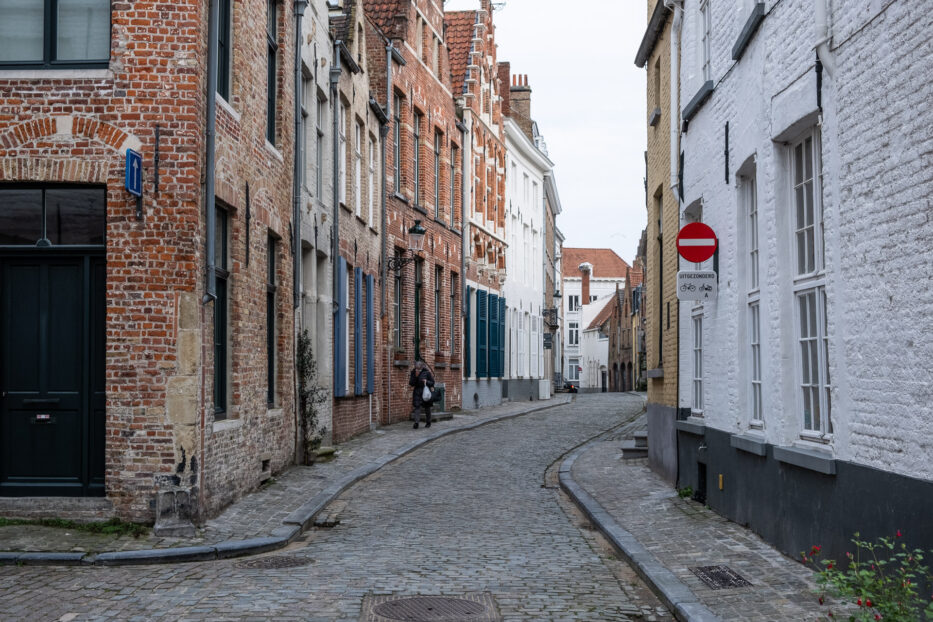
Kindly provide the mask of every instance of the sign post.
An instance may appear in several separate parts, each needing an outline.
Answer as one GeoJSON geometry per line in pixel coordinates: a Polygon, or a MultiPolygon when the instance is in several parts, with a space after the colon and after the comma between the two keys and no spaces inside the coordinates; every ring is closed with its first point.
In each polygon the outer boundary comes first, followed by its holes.
{"type": "MultiPolygon", "coordinates": [[[[678,253],[686,260],[693,263],[700,263],[707,260],[713,256],[718,246],[718,240],[714,232],[708,225],[696,222],[687,224],[682,228],[677,237],[677,245],[678,253]]],[[[718,292],[718,274],[714,271],[678,271],[677,276],[677,296],[679,300],[700,301],[716,300],[718,292]]]]}
{"type": "Polygon", "coordinates": [[[136,197],[136,210],[138,219],[142,220],[142,159],[141,154],[131,149],[127,149],[126,156],[125,186],[127,191],[136,197]]]}

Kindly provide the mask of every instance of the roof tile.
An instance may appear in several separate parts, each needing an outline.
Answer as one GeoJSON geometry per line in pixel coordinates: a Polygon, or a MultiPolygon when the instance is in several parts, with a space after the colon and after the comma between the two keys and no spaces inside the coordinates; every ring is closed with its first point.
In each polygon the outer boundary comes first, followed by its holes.
{"type": "Polygon", "coordinates": [[[563,247],[562,252],[562,277],[580,277],[579,265],[586,262],[591,263],[593,267],[591,278],[617,278],[624,279],[629,265],[611,249],[605,248],[579,248],[563,247]]]}

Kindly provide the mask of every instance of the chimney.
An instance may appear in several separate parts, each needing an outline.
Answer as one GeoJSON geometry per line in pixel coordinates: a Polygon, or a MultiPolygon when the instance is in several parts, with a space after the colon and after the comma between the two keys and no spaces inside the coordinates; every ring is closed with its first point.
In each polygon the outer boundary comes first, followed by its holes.
{"type": "Polygon", "coordinates": [[[510,101],[510,116],[518,125],[530,140],[534,141],[532,127],[533,123],[530,110],[531,96],[531,89],[528,85],[528,75],[512,75],[512,82],[509,95],[510,101]]]}
{"type": "Polygon", "coordinates": [[[509,62],[498,63],[498,76],[500,84],[499,89],[501,97],[501,112],[502,116],[507,117],[511,116],[510,105],[510,89],[509,87],[511,78],[509,62]]]}
{"type": "Polygon", "coordinates": [[[592,270],[592,264],[585,262],[579,265],[579,269],[582,274],[582,282],[581,305],[589,304],[590,300],[590,278],[592,270]]]}

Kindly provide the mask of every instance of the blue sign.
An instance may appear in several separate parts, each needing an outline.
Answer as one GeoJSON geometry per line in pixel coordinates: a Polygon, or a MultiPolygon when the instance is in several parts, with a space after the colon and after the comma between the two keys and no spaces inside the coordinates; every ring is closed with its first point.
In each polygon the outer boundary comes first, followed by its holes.
{"type": "Polygon", "coordinates": [[[128,192],[138,197],[142,196],[142,159],[141,154],[131,149],[127,149],[126,154],[126,164],[125,185],[128,192]]]}

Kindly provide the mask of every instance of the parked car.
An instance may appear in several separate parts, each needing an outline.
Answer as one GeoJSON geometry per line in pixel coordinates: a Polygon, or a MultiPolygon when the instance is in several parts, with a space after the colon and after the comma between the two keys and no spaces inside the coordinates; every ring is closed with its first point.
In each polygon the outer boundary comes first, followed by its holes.
{"type": "Polygon", "coordinates": [[[563,390],[570,393],[578,393],[578,384],[574,381],[566,380],[564,384],[563,390]]]}

